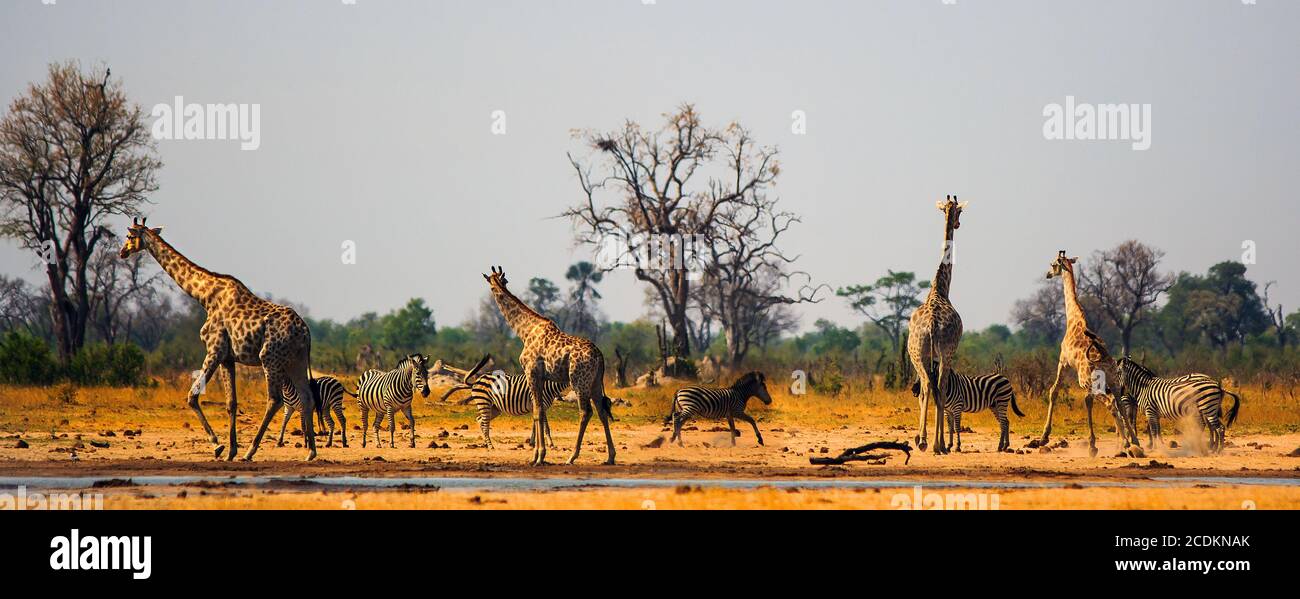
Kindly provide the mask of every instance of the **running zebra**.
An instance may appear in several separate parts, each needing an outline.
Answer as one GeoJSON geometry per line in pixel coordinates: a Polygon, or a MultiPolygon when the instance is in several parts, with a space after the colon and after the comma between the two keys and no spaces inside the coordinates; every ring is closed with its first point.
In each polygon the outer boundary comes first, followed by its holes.
{"type": "MultiPolygon", "coordinates": [[[[343,402],[344,394],[356,396],[347,391],[343,384],[333,377],[325,376],[309,379],[310,387],[315,399],[315,408],[317,419],[322,429],[328,424],[329,435],[326,447],[332,447],[333,438],[335,433],[335,424],[330,412],[337,416],[342,434],[343,447],[348,447],[343,402]]],[[[286,385],[284,389],[284,419],[277,446],[284,446],[285,429],[292,415],[300,409],[300,401],[294,388],[286,385]]]]}
{"type": "Polygon", "coordinates": [[[1120,378],[1120,396],[1136,404],[1136,410],[1130,410],[1132,428],[1136,431],[1136,413],[1141,412],[1148,417],[1148,448],[1153,448],[1161,436],[1159,420],[1163,417],[1191,420],[1210,430],[1210,451],[1221,452],[1225,442],[1227,427],[1234,423],[1239,411],[1240,398],[1237,394],[1224,390],[1219,382],[1203,374],[1192,374],[1174,378],[1158,377],[1154,372],[1126,356],[1118,361],[1120,378]],[[1225,394],[1234,397],[1234,405],[1224,415],[1222,408],[1225,394]]]}
{"type": "Polygon", "coordinates": [[[665,425],[672,423],[674,430],[670,441],[676,440],[682,446],[681,427],[692,417],[711,419],[727,419],[730,435],[731,445],[735,447],[735,438],[738,434],[734,422],[737,418],[752,425],[759,445],[764,443],[755,420],[744,411],[750,397],[758,397],[765,405],[770,405],[772,400],[765,383],[765,374],[755,371],[742,376],[728,388],[713,388],[696,386],[686,387],[677,391],[672,404],[672,411],[664,420],[665,425]]]}
{"type": "MultiPolygon", "coordinates": [[[[477,411],[476,419],[480,426],[484,442],[489,449],[493,447],[490,435],[490,421],[503,413],[510,416],[532,415],[532,398],[526,377],[522,375],[508,375],[503,372],[487,373],[474,381],[470,387],[470,396],[457,404],[473,404],[477,411]]],[[[568,385],[547,379],[543,384],[543,398],[544,410],[549,411],[551,404],[565,393],[568,385]]],[[[548,422],[543,421],[544,434],[549,447],[555,448],[548,422]]],[[[536,440],[530,437],[529,444],[533,445],[536,440]]]]}
{"type": "MultiPolygon", "coordinates": [[[[962,375],[950,370],[947,379],[943,382],[946,401],[944,407],[945,418],[949,429],[949,446],[953,445],[954,433],[956,438],[955,450],[961,453],[961,413],[976,413],[988,409],[992,410],[1001,428],[997,452],[1010,451],[1008,407],[1020,418],[1025,416],[1017,406],[1013,386],[1008,378],[1000,374],[990,374],[972,377],[962,375]]],[[[915,397],[920,394],[920,383],[919,379],[912,385],[912,392],[915,397]]]]}
{"type": "MultiPolygon", "coordinates": [[[[429,367],[427,357],[420,354],[411,354],[402,360],[395,369],[387,372],[372,369],[363,373],[358,381],[357,403],[361,412],[363,439],[362,447],[366,447],[369,412],[373,410],[376,414],[375,429],[377,444],[382,447],[379,431],[380,417],[387,416],[390,435],[390,447],[395,447],[395,414],[400,410],[410,422],[410,447],[415,448],[415,426],[411,404],[415,390],[427,398],[429,394],[427,379],[429,367]]],[[[440,362],[435,364],[434,370],[440,370],[440,362]]]]}

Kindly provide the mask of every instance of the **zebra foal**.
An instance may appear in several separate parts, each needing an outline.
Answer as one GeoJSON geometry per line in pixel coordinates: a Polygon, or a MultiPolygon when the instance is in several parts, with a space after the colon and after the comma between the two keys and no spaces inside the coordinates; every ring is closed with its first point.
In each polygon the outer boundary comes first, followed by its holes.
{"type": "Polygon", "coordinates": [[[677,391],[674,397],[671,413],[664,420],[665,425],[672,423],[674,428],[670,442],[674,440],[682,446],[681,427],[691,418],[719,419],[727,418],[731,445],[735,446],[735,438],[738,434],[734,421],[738,419],[749,423],[753,428],[759,446],[764,444],[755,420],[744,411],[750,397],[756,397],[769,406],[772,400],[765,383],[765,375],[756,371],[743,375],[728,388],[715,388],[696,386],[685,387],[677,391]]]}
{"type": "MultiPolygon", "coordinates": [[[[343,395],[353,395],[334,377],[324,376],[309,379],[309,387],[314,396],[314,407],[318,422],[323,430],[328,423],[329,436],[326,446],[331,448],[335,432],[335,424],[331,412],[336,416],[340,424],[343,447],[348,447],[343,395]]],[[[277,446],[284,446],[284,437],[288,422],[292,415],[301,408],[301,402],[294,387],[285,385],[283,389],[284,403],[284,416],[277,446]]]]}
{"type": "MultiPolygon", "coordinates": [[[[954,433],[956,438],[955,450],[961,453],[961,414],[966,413],[975,413],[990,409],[999,423],[1000,433],[997,452],[1010,451],[1008,407],[1019,417],[1025,417],[1016,403],[1014,390],[1008,378],[1000,374],[990,374],[971,377],[949,371],[948,375],[942,383],[946,400],[944,407],[945,418],[949,427],[949,446],[953,445],[954,433]]],[[[912,394],[917,397],[920,392],[920,380],[912,385],[912,394]]]]}

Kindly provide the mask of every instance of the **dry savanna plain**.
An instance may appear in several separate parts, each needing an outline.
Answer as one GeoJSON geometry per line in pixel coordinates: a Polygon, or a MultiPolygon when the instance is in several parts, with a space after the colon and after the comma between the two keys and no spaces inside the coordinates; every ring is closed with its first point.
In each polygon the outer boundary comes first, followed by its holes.
{"type": "MultiPolygon", "coordinates": [[[[918,407],[907,392],[857,391],[832,397],[817,394],[793,395],[772,385],[773,405],[749,402],[767,443],[759,447],[749,427],[738,422],[739,436],[731,447],[725,422],[693,421],[685,427],[683,447],[668,443],[664,424],[674,388],[612,389],[617,466],[605,466],[605,440],[594,417],[576,465],[565,465],[576,437],[578,410],[572,402],[557,402],[550,419],[557,447],[548,453],[549,466],[530,467],[529,417],[500,416],[492,422],[494,448],[484,447],[472,406],[438,401],[442,388],[415,400],[416,444],[409,447],[411,431],[399,415],[396,448],[374,442],[361,446],[360,414],[350,397],[346,406],[348,446],[325,447],[325,436],[318,431],[319,458],[307,463],[298,418],[289,423],[284,446],[276,446],[282,415],[276,416],[253,462],[218,460],[184,399],[188,386],[182,381],[158,381],[155,385],[133,389],[0,386],[0,496],[16,491],[95,495],[106,509],[386,509],[413,508],[504,509],[1300,509],[1300,407],[1293,389],[1238,388],[1244,400],[1222,455],[1204,455],[1197,430],[1164,422],[1164,444],[1140,457],[1122,455],[1108,414],[1096,407],[1099,455],[1088,456],[1086,416],[1077,390],[1057,411],[1051,448],[1028,449],[1028,441],[1040,433],[1047,406],[1041,397],[1018,397],[1026,418],[1011,417],[1013,453],[996,453],[997,424],[990,413],[964,416],[963,453],[881,451],[882,459],[816,466],[809,459],[835,456],[845,449],[879,441],[910,441],[916,432],[918,407]]],[[[241,455],[251,442],[265,406],[265,386],[252,376],[240,376],[237,420],[241,455]]],[[[203,409],[224,444],[229,421],[224,395],[215,387],[202,396],[203,409]]]]}

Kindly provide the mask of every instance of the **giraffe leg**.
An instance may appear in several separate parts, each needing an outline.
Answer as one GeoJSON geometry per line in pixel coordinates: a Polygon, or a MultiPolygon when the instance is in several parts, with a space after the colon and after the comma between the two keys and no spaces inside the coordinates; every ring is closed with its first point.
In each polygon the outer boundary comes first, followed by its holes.
{"type": "Polygon", "coordinates": [[[282,420],[282,426],[277,443],[277,447],[284,447],[284,438],[288,423],[294,412],[294,408],[286,403],[284,406],[284,416],[282,420]]]}
{"type": "Polygon", "coordinates": [[[306,375],[305,365],[298,374],[290,375],[291,382],[300,398],[300,406],[299,406],[304,445],[308,451],[305,461],[314,460],[317,456],[317,450],[315,438],[316,399],[306,375]]]}
{"type": "Polygon", "coordinates": [[[234,361],[222,365],[222,377],[226,391],[228,401],[227,405],[229,422],[229,441],[230,449],[226,456],[227,462],[235,459],[238,450],[237,439],[237,425],[238,407],[234,361]]]}
{"type": "Polygon", "coordinates": [[[266,371],[268,400],[264,416],[253,441],[243,459],[247,461],[251,461],[257,450],[268,426],[276,413],[284,403],[282,393],[284,381],[282,374],[266,371]]]}
{"type": "Polygon", "coordinates": [[[581,448],[586,429],[592,415],[593,408],[590,401],[585,395],[580,395],[578,400],[580,411],[580,421],[578,431],[577,439],[573,453],[567,462],[573,464],[581,452],[581,448]]]}
{"type": "Polygon", "coordinates": [[[1047,445],[1049,441],[1056,398],[1062,374],[1067,366],[1066,362],[1062,360],[1058,363],[1058,367],[1055,379],[1049,390],[1048,397],[1048,409],[1042,435],[1039,439],[1033,441],[1027,446],[1034,448],[1047,445]]]}
{"type": "Polygon", "coordinates": [[[936,429],[935,444],[933,451],[936,455],[947,454],[948,450],[943,437],[943,416],[946,404],[942,382],[948,366],[946,357],[940,356],[937,370],[931,378],[933,388],[936,419],[936,429]]]}
{"type": "Polygon", "coordinates": [[[917,373],[920,380],[919,384],[918,403],[919,421],[918,428],[919,432],[915,437],[915,441],[919,450],[924,451],[928,447],[927,432],[927,424],[928,408],[931,392],[929,371],[925,369],[917,369],[917,373]]]}
{"type": "MultiPolygon", "coordinates": [[[[542,374],[538,369],[538,363],[533,363],[525,374],[532,401],[533,425],[533,439],[541,438],[542,429],[545,407],[542,396],[543,386],[542,374]]],[[[535,443],[534,452],[533,466],[540,466],[545,464],[546,448],[544,443],[535,443]]],[[[574,460],[579,449],[575,448],[574,460]]],[[[581,441],[581,432],[578,438],[580,447],[581,441]]]]}
{"type": "Polygon", "coordinates": [[[218,364],[213,354],[209,353],[204,362],[198,378],[193,382],[187,398],[187,404],[196,414],[212,445],[215,458],[220,458],[225,448],[219,441],[203,412],[199,400],[200,394],[216,371],[218,364]]]}
{"type": "Polygon", "coordinates": [[[1089,455],[1095,457],[1098,452],[1096,445],[1096,441],[1092,411],[1094,401],[1094,397],[1092,393],[1088,393],[1085,397],[1085,404],[1089,429],[1089,455]]]}

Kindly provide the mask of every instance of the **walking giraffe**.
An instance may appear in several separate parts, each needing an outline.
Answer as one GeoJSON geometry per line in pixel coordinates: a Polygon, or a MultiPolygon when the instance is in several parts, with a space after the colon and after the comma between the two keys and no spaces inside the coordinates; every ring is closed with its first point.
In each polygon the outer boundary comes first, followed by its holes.
{"type": "Polygon", "coordinates": [[[936,431],[934,454],[948,453],[943,437],[944,419],[944,391],[939,384],[942,374],[953,369],[956,351],[962,335],[962,320],[948,298],[952,271],[952,247],[954,231],[960,227],[960,215],[967,203],[958,203],[956,196],[948,196],[946,200],[937,202],[936,206],[945,216],[943,254],[931,288],[924,303],[912,313],[909,324],[908,349],[909,358],[920,380],[919,409],[919,432],[915,439],[919,449],[926,449],[928,401],[934,397],[936,412],[936,431]]]}
{"type": "Polygon", "coordinates": [[[236,423],[238,411],[234,374],[236,363],[263,367],[265,374],[268,398],[265,414],[244,460],[252,459],[272,419],[284,401],[283,388],[291,384],[301,402],[301,426],[310,461],[317,456],[312,418],[315,402],[308,376],[311,341],[310,332],[304,320],[291,309],[259,298],[236,278],[206,270],[188,259],[161,238],[161,228],[147,228],[144,221],[135,221],[118,256],[124,259],[146,249],[179,287],[202,305],[207,315],[199,334],[206,347],[206,356],[188,395],[188,405],[195,413],[214,447],[214,455],[219,459],[224,450],[205,416],[197,398],[219,367],[228,400],[230,448],[226,460],[233,460],[238,449],[236,423]]]}
{"type": "Polygon", "coordinates": [[[1121,440],[1121,446],[1126,448],[1138,441],[1127,425],[1128,419],[1119,417],[1116,405],[1108,391],[1108,383],[1116,381],[1114,363],[1106,348],[1104,341],[1089,329],[1085,314],[1078,300],[1074,271],[1074,265],[1079,258],[1067,258],[1065,250],[1060,250],[1045,278],[1062,278],[1065,308],[1065,332],[1061,345],[1056,377],[1049,390],[1047,416],[1041,438],[1030,442],[1029,447],[1046,446],[1049,441],[1057,392],[1063,373],[1067,367],[1076,370],[1078,386],[1084,390],[1089,430],[1089,450],[1092,457],[1097,454],[1092,408],[1095,397],[1100,397],[1116,421],[1116,431],[1121,440]]]}
{"type": "MultiPolygon", "coordinates": [[[[507,289],[507,279],[500,267],[493,267],[491,275],[483,275],[490,287],[492,295],[507,322],[523,343],[520,361],[532,395],[533,425],[533,439],[542,440],[546,425],[545,382],[550,381],[570,386],[577,395],[581,416],[575,448],[567,463],[573,464],[580,454],[584,434],[594,407],[604,428],[607,451],[606,465],[615,464],[615,449],[610,429],[610,399],[604,394],[603,379],[605,366],[603,356],[597,346],[587,339],[567,334],[552,322],[527,306],[507,289]]],[[[539,442],[534,445],[534,465],[545,464],[546,443],[539,442]]]]}

